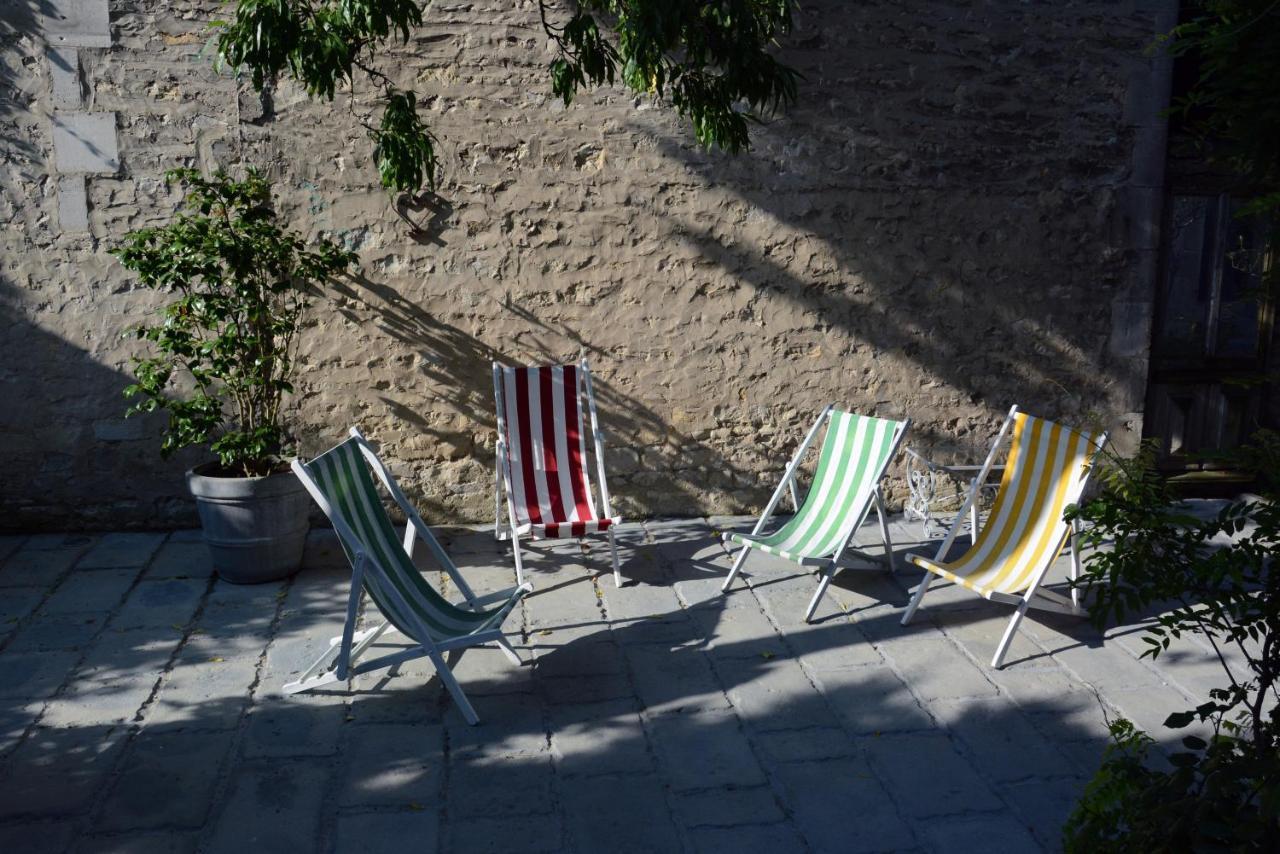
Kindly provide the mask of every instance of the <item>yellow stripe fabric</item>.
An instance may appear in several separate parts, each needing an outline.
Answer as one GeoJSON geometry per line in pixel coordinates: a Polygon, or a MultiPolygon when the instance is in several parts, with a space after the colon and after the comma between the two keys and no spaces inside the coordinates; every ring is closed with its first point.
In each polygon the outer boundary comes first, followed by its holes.
{"type": "Polygon", "coordinates": [[[1058,555],[1068,535],[1068,524],[1063,517],[1069,500],[1074,500],[1087,473],[1099,438],[1023,413],[1015,413],[1011,450],[995,502],[986,523],[972,547],[955,561],[940,564],[920,555],[912,555],[912,562],[987,597],[996,592],[1012,595],[1025,591],[1058,555]]]}

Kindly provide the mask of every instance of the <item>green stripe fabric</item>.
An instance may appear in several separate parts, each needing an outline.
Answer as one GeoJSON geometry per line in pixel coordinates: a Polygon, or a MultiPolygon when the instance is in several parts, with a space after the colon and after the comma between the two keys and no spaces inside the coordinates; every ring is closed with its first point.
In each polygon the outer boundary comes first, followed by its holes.
{"type": "Polygon", "coordinates": [[[862,516],[872,498],[874,488],[888,463],[899,422],[832,410],[812,486],[798,512],[775,533],[761,537],[739,534],[730,535],[730,540],[799,562],[828,559],[836,554],[862,516]]]}
{"type": "Polygon", "coordinates": [[[353,564],[357,553],[364,552],[373,564],[364,575],[364,589],[393,626],[410,638],[425,642],[415,624],[423,625],[433,641],[440,641],[476,633],[499,624],[519,595],[501,607],[487,611],[473,612],[457,607],[443,598],[420,573],[404,550],[387,514],[356,439],[349,439],[304,466],[336,512],[352,531],[354,542],[339,534],[344,550],[353,564]],[[392,591],[406,604],[408,611],[403,611],[392,591]]]}

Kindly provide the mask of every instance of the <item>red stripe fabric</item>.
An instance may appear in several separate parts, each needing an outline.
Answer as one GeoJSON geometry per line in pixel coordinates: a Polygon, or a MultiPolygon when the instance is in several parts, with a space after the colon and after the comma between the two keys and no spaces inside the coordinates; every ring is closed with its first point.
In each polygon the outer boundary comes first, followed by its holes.
{"type": "MultiPolygon", "coordinates": [[[[529,380],[527,371],[518,369],[510,372],[514,375],[516,391],[516,412],[514,416],[519,436],[520,463],[522,471],[525,493],[523,497],[528,520],[535,524],[542,523],[542,516],[536,489],[536,478],[534,462],[534,441],[532,432],[528,390],[529,380]]],[[[512,417],[513,413],[508,413],[508,418],[512,417]]]]}
{"type": "Polygon", "coordinates": [[[557,447],[557,434],[563,431],[564,425],[557,423],[555,418],[554,381],[554,367],[542,367],[538,369],[542,434],[542,447],[545,464],[549,517],[555,520],[567,520],[559,475],[561,464],[557,447]]]}
{"type": "Polygon", "coordinates": [[[588,472],[579,381],[581,376],[576,365],[523,368],[500,368],[500,395],[504,401],[513,496],[518,523],[528,523],[535,535],[551,538],[578,537],[608,528],[613,520],[597,519],[588,472]]]}
{"type": "Polygon", "coordinates": [[[595,515],[589,503],[589,491],[586,481],[586,472],[583,464],[581,420],[578,398],[578,379],[576,366],[565,366],[565,400],[564,405],[567,445],[573,504],[576,510],[574,520],[583,521],[590,519],[595,515]]]}

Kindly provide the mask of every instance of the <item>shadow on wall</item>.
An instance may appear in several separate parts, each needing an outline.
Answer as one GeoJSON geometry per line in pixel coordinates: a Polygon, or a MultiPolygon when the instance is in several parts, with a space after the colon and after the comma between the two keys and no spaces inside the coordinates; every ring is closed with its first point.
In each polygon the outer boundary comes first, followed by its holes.
{"type": "Polygon", "coordinates": [[[28,532],[66,527],[71,521],[77,529],[118,528],[128,520],[142,520],[165,526],[193,524],[194,506],[186,491],[183,472],[199,459],[196,451],[161,460],[158,439],[164,416],[124,418],[128,403],[122,392],[133,378],[105,366],[87,352],[33,323],[31,306],[23,304],[22,290],[0,277],[0,383],[7,404],[0,409],[0,435],[7,461],[0,469],[0,501],[7,510],[0,518],[0,530],[28,532]]]}
{"type": "MultiPolygon", "coordinates": [[[[618,309],[576,287],[572,270],[525,302],[486,300],[481,314],[515,316],[526,330],[500,351],[389,287],[362,280],[343,291],[359,307],[347,316],[375,322],[421,356],[435,396],[491,436],[494,418],[488,361],[562,361],[570,346],[581,345],[596,367],[614,491],[626,515],[745,511],[763,504],[813,413],[830,399],[861,412],[915,420],[907,443],[944,458],[981,459],[1010,404],[1078,427],[1102,421],[1110,428],[1133,407],[1131,367],[1108,356],[1112,301],[1124,287],[1130,264],[1119,228],[1118,198],[1128,180],[1130,139],[1122,127],[1128,76],[1150,37],[1150,21],[1102,10],[1065,25],[1048,7],[1001,4],[977,12],[923,1],[906,4],[821,3],[805,10],[781,55],[807,77],[800,102],[785,118],[755,130],[753,153],[737,158],[699,151],[669,110],[631,114],[621,132],[603,132],[620,194],[653,192],[628,213],[657,222],[653,252],[621,250],[660,297],[618,309]],[[656,160],[675,164],[685,196],[643,182],[656,160]],[[740,328],[737,339],[704,343],[694,317],[707,329],[740,328]],[[571,301],[586,300],[568,312],[539,312],[537,300],[571,301]],[[612,311],[639,312],[618,343],[612,311]],[[1080,72],[1081,57],[1089,57],[1089,85],[1061,86],[1080,72]],[[683,423],[672,410],[687,399],[702,408],[683,423]],[[645,350],[656,354],[653,364],[638,364],[645,350]],[[900,44],[886,47],[885,33],[900,36],[900,44]],[[667,400],[666,382],[681,392],[667,400]]],[[[597,209],[584,205],[572,226],[588,236],[619,231],[617,206],[597,209]]],[[[384,396],[397,415],[446,445],[458,438],[384,396]]],[[[625,272],[602,272],[599,259],[582,276],[606,293],[625,272]]],[[[492,438],[470,449],[491,468],[492,438]]]]}
{"type": "MultiPolygon", "coordinates": [[[[794,329],[769,330],[780,340],[760,342],[781,353],[782,337],[833,349],[850,364],[850,402],[860,409],[914,417],[910,443],[950,455],[980,457],[1010,404],[1072,425],[1115,419],[1140,402],[1123,400],[1130,366],[1108,356],[1112,300],[1121,292],[1130,260],[1119,232],[1118,196],[1128,182],[1130,137],[1122,128],[1128,77],[1150,40],[1151,17],[1126,20],[1108,13],[1080,19],[1078,31],[1065,32],[1050,7],[1000,4],[979,12],[926,2],[904,4],[823,4],[805,9],[780,56],[804,75],[802,98],[786,115],[754,131],[752,154],[736,159],[702,151],[682,137],[633,120],[629,132],[651,138],[664,157],[683,163],[717,208],[669,209],[667,240],[687,250],[679,277],[700,264],[714,270],[705,288],[731,297],[744,290],[735,319],[764,320],[780,303],[796,307],[803,318],[794,329]],[[1095,55],[1089,86],[1062,88],[1059,74],[1073,75],[1082,55],[1095,55]],[[902,34],[899,48],[868,43],[868,19],[902,34]],[[887,387],[876,374],[900,373],[887,387]],[[895,400],[876,399],[896,386],[895,400]],[[741,239],[749,227],[760,239],[741,239]]],[[[778,392],[762,374],[753,391],[763,403],[778,392]]]]}
{"type": "MultiPolygon", "coordinates": [[[[676,429],[638,398],[627,396],[594,368],[606,351],[590,343],[574,329],[548,323],[510,302],[493,303],[492,310],[518,316],[531,330],[514,341],[511,352],[501,352],[400,295],[394,287],[360,277],[331,285],[331,291],[347,302],[337,301],[338,310],[356,324],[372,319],[383,331],[418,354],[433,399],[444,403],[468,423],[467,433],[486,433],[488,441],[467,447],[478,463],[492,471],[495,465],[496,418],[491,364],[543,364],[565,362],[564,341],[576,343],[593,368],[593,387],[606,443],[605,458],[615,511],[629,518],[664,513],[664,508],[646,504],[643,495],[617,489],[617,483],[675,498],[665,514],[697,512],[700,490],[717,489],[738,497],[736,512],[764,502],[775,484],[726,460],[707,443],[676,429]],[[656,436],[662,443],[662,454],[677,462],[676,467],[648,468],[637,448],[652,444],[656,436]]],[[[408,406],[383,395],[381,399],[399,419],[444,446],[459,442],[459,433],[440,429],[408,406]]],[[[458,508],[424,496],[424,506],[439,518],[455,518],[458,508]]],[[[305,441],[319,451],[326,440],[317,431],[305,441]]],[[[769,461],[780,474],[788,459],[780,456],[769,461]]],[[[785,454],[793,453],[800,435],[785,444],[785,454]]]]}

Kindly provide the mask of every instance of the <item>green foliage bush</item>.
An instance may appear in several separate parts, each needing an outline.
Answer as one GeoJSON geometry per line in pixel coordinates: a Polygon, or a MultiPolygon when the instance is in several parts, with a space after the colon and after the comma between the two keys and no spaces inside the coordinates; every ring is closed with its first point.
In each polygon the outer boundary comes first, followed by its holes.
{"type": "Polygon", "coordinates": [[[311,251],[297,233],[282,229],[273,210],[270,184],[253,168],[239,181],[220,171],[207,180],[193,169],[176,169],[165,176],[186,188],[183,209],[169,225],[132,231],[111,253],[147,287],[175,297],[160,310],[160,322],[136,328],[136,336],[150,343],[155,355],[134,359],[136,382],[126,388],[126,396],[141,398],[127,413],[168,411],[169,422],[160,452],[165,456],[190,445],[208,445],[228,475],[261,476],[273,472],[287,443],[281,416],[282,397],[293,390],[291,383],[299,324],[308,304],[307,287],[348,269],[356,257],[327,240],[311,251]]]}
{"type": "Polygon", "coordinates": [[[1072,512],[1090,526],[1085,543],[1093,547],[1080,582],[1093,596],[1092,619],[1100,627],[1110,620],[1156,613],[1145,630],[1146,656],[1155,659],[1186,635],[1201,638],[1217,654],[1224,680],[1198,707],[1171,715],[1164,725],[1179,730],[1200,721],[1209,737],[1185,736],[1166,769],[1151,754],[1153,739],[1123,719],[1111,722],[1112,745],[1063,832],[1067,852],[1280,851],[1280,716],[1277,711],[1280,670],[1280,577],[1273,560],[1280,541],[1280,510],[1275,489],[1280,471],[1280,436],[1266,431],[1259,433],[1237,462],[1258,470],[1266,495],[1231,501],[1209,520],[1188,514],[1155,468],[1155,445],[1146,445],[1135,459],[1111,458],[1102,473],[1103,493],[1072,512]]]}

